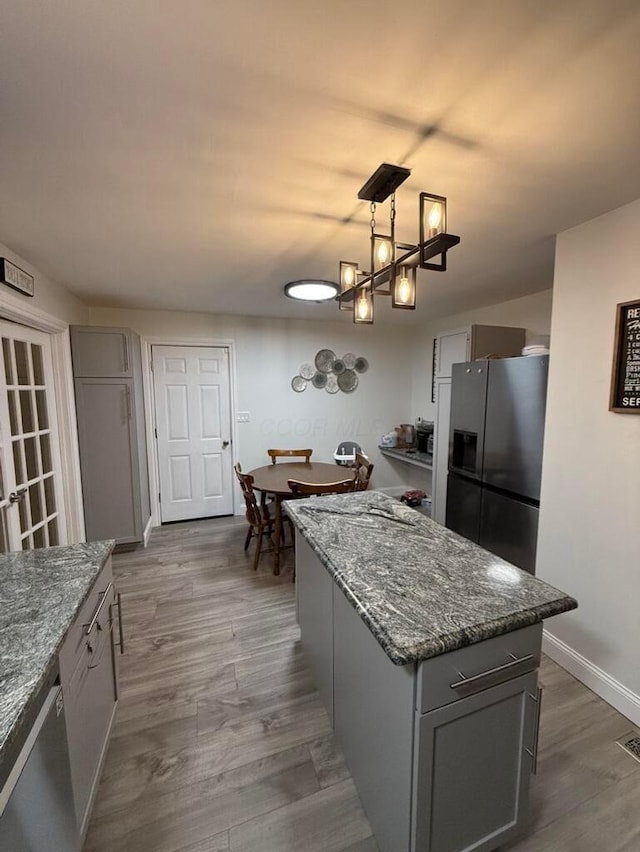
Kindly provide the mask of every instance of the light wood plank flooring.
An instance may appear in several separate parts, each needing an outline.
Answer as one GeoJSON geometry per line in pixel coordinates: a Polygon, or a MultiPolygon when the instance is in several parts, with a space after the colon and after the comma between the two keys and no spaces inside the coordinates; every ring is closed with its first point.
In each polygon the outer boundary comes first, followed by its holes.
{"type": "MultiPolygon", "coordinates": [[[[85,852],[374,852],[378,849],[301,653],[290,570],[291,553],[280,578],[271,574],[269,556],[263,557],[258,573],[251,571],[251,555],[244,555],[245,520],[227,518],[168,526],[154,531],[148,549],[114,555],[115,580],[123,596],[127,645],[120,663],[121,693],[117,718],[85,845],[85,852]]],[[[538,776],[534,782],[531,826],[525,838],[508,848],[522,852],[550,850],[613,852],[640,850],[640,765],[616,746],[614,740],[632,728],[630,723],[553,663],[545,659],[541,679],[545,686],[538,776]]]]}

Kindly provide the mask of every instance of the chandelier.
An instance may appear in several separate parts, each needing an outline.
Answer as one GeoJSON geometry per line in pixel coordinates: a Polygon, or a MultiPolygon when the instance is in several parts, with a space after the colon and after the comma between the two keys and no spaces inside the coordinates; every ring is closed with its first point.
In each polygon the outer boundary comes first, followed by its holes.
{"type": "Polygon", "coordinates": [[[391,296],[392,308],[411,310],[416,308],[416,281],[418,268],[446,272],[446,257],[448,250],[460,242],[460,237],[447,233],[447,197],[421,192],[419,196],[419,243],[413,244],[396,242],[395,235],[396,208],[395,203],[395,191],[410,175],[410,169],[384,163],[377,168],[358,193],[358,199],[370,201],[370,271],[362,270],[356,261],[339,261],[339,291],[337,297],[340,309],[353,311],[353,322],[360,324],[372,324],[374,317],[374,294],[391,296]],[[388,233],[379,233],[376,219],[377,205],[386,201],[390,196],[388,233]]]}

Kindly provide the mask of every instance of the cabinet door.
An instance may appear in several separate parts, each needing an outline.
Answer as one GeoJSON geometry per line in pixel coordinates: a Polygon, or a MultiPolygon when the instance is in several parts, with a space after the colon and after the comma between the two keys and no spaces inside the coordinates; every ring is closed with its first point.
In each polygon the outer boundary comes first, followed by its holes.
{"type": "Polygon", "coordinates": [[[129,329],[121,328],[72,326],[70,330],[73,367],[74,377],[98,377],[109,378],[132,377],[133,361],[132,357],[133,335],[129,329]]]}
{"type": "Polygon", "coordinates": [[[298,621],[301,632],[301,644],[325,708],[333,725],[333,581],[329,574],[300,533],[296,532],[295,550],[296,554],[296,593],[298,621]]]}
{"type": "Polygon", "coordinates": [[[414,852],[487,852],[506,842],[521,829],[526,814],[537,718],[537,673],[530,673],[417,717],[416,743],[415,836],[414,852]]]}
{"type": "Polygon", "coordinates": [[[67,734],[75,804],[79,830],[84,834],[98,783],[116,705],[116,687],[113,649],[111,608],[114,599],[110,566],[102,572],[72,627],[60,652],[60,671],[65,704],[67,734]]]}
{"type": "Polygon", "coordinates": [[[452,377],[452,364],[468,361],[469,332],[465,330],[439,334],[437,340],[437,361],[435,374],[438,379],[452,377]]]}
{"type": "Polygon", "coordinates": [[[114,539],[119,543],[130,543],[141,541],[143,532],[140,502],[140,483],[136,434],[133,416],[132,380],[82,378],[75,381],[80,457],[87,540],[114,539]]]}

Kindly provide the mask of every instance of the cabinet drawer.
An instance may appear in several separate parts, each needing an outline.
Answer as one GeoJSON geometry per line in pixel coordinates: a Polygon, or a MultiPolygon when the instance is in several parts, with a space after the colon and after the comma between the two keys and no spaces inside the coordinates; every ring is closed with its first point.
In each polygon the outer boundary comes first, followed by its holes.
{"type": "Polygon", "coordinates": [[[81,608],[66,638],[59,655],[61,678],[63,686],[68,685],[79,664],[84,660],[86,665],[87,655],[91,655],[87,645],[87,640],[92,640],[91,645],[94,649],[93,653],[97,653],[103,639],[108,633],[110,625],[110,616],[109,609],[114,600],[111,559],[109,558],[99,575],[87,599],[81,608]],[[94,624],[90,636],[86,636],[86,630],[93,620],[94,624]]]}
{"type": "Polygon", "coordinates": [[[420,664],[418,671],[417,708],[421,714],[443,706],[538,668],[540,661],[542,630],[542,622],[427,660],[420,664]]]}

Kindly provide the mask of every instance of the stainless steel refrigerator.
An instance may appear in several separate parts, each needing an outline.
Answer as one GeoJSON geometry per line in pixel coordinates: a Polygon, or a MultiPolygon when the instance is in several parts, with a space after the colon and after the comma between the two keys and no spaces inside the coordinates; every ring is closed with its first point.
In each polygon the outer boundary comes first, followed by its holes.
{"type": "Polygon", "coordinates": [[[527,356],[465,363],[453,365],[446,526],[529,572],[534,573],[538,523],[548,368],[548,356],[527,356]]]}

